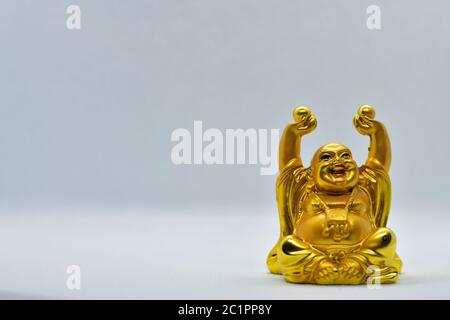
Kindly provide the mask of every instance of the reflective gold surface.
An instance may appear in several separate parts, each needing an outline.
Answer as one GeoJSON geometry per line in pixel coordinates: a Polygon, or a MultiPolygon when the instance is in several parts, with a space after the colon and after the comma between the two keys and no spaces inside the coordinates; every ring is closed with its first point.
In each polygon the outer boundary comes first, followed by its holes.
{"type": "Polygon", "coordinates": [[[272,273],[283,274],[287,281],[298,283],[329,284],[358,284],[367,283],[369,276],[371,283],[395,283],[401,270],[402,263],[396,252],[396,238],[394,233],[386,227],[391,201],[391,186],[388,173],[391,161],[391,149],[388,134],[383,124],[375,119],[375,111],[369,104],[360,107],[353,120],[354,126],[359,133],[370,137],[369,153],[365,164],[359,167],[352,157],[352,153],[346,146],[336,143],[329,143],[319,148],[312,158],[310,167],[305,167],[300,157],[301,138],[316,128],[317,120],[307,107],[298,107],[293,111],[294,122],[286,126],[281,139],[279,149],[279,175],[277,179],[276,192],[280,223],[280,238],[268,255],[267,266],[272,273]]]}

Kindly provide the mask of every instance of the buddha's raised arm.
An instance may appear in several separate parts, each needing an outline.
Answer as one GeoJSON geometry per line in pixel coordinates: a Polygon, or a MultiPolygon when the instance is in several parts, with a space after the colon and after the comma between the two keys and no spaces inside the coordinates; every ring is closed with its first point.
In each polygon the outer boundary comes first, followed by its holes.
{"type": "Polygon", "coordinates": [[[370,137],[370,142],[369,153],[365,165],[370,168],[379,169],[388,172],[391,164],[391,147],[389,137],[386,128],[381,122],[374,120],[375,116],[375,110],[370,105],[362,105],[359,109],[353,120],[354,125],[358,132],[362,134],[370,137]]]}
{"type": "Polygon", "coordinates": [[[279,168],[280,172],[292,159],[298,159],[301,163],[300,153],[301,137],[313,131],[317,125],[317,121],[314,115],[311,114],[310,110],[306,107],[301,106],[296,108],[293,112],[293,115],[295,122],[287,125],[284,130],[279,146],[279,168]]]}

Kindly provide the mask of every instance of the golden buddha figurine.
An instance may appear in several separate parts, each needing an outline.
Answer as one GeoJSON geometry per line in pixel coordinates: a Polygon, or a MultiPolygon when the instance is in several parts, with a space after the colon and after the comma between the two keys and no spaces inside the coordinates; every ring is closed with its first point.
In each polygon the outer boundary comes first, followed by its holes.
{"type": "Polygon", "coordinates": [[[353,120],[353,124],[358,132],[371,138],[368,156],[364,165],[358,167],[349,149],[342,144],[330,143],[319,148],[313,156],[310,167],[304,167],[300,157],[301,138],[315,129],[317,125],[317,120],[307,107],[297,107],[293,114],[295,122],[287,125],[281,139],[279,149],[279,174],[276,185],[276,193],[280,224],[280,237],[273,249],[268,253],[267,264],[270,272],[283,275],[287,281],[297,283],[326,284],[365,284],[369,276],[378,283],[395,283],[402,268],[402,263],[396,252],[396,238],[393,232],[386,227],[391,201],[391,186],[388,173],[391,161],[391,150],[389,137],[383,124],[375,119],[375,111],[371,106],[365,105],[360,107],[353,120]],[[376,268],[376,274],[369,275],[376,268]]]}

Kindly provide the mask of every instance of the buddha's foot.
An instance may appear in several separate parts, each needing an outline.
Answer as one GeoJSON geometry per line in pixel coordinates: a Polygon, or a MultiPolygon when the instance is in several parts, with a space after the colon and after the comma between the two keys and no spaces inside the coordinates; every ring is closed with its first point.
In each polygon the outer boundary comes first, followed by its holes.
{"type": "MultiPolygon", "coordinates": [[[[326,285],[331,284],[341,284],[350,285],[365,284],[368,276],[365,265],[362,264],[356,259],[348,257],[340,261],[336,261],[331,259],[324,259],[317,263],[317,265],[311,274],[308,275],[301,272],[289,272],[289,274],[285,274],[285,279],[290,282],[297,283],[309,283],[326,285]]],[[[395,282],[397,276],[392,273],[392,269],[386,271],[384,267],[381,271],[373,276],[374,281],[380,283],[386,283],[395,282]]]]}
{"type": "Polygon", "coordinates": [[[359,284],[363,283],[366,276],[365,268],[357,261],[351,258],[346,258],[340,263],[339,268],[339,283],[348,284],[359,284]]]}
{"type": "Polygon", "coordinates": [[[339,271],[338,266],[334,262],[327,260],[322,260],[317,267],[313,275],[314,281],[318,284],[334,284],[339,277],[339,271]]]}
{"type": "Polygon", "coordinates": [[[361,284],[366,276],[363,266],[359,262],[351,258],[347,258],[342,261],[338,262],[330,260],[324,260],[320,262],[313,274],[313,282],[319,284],[361,284]]]}

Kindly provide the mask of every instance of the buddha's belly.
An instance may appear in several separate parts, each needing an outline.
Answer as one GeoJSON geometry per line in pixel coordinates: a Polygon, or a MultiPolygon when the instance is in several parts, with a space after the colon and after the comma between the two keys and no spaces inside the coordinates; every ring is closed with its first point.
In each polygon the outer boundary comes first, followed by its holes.
{"type": "Polygon", "coordinates": [[[297,222],[294,233],[297,237],[310,244],[318,246],[337,246],[337,247],[354,245],[365,239],[373,229],[367,216],[349,213],[345,223],[340,223],[330,228],[330,224],[327,220],[325,214],[321,214],[310,216],[305,216],[297,222]],[[340,230],[340,235],[337,236],[334,232],[336,232],[340,230]]]}

